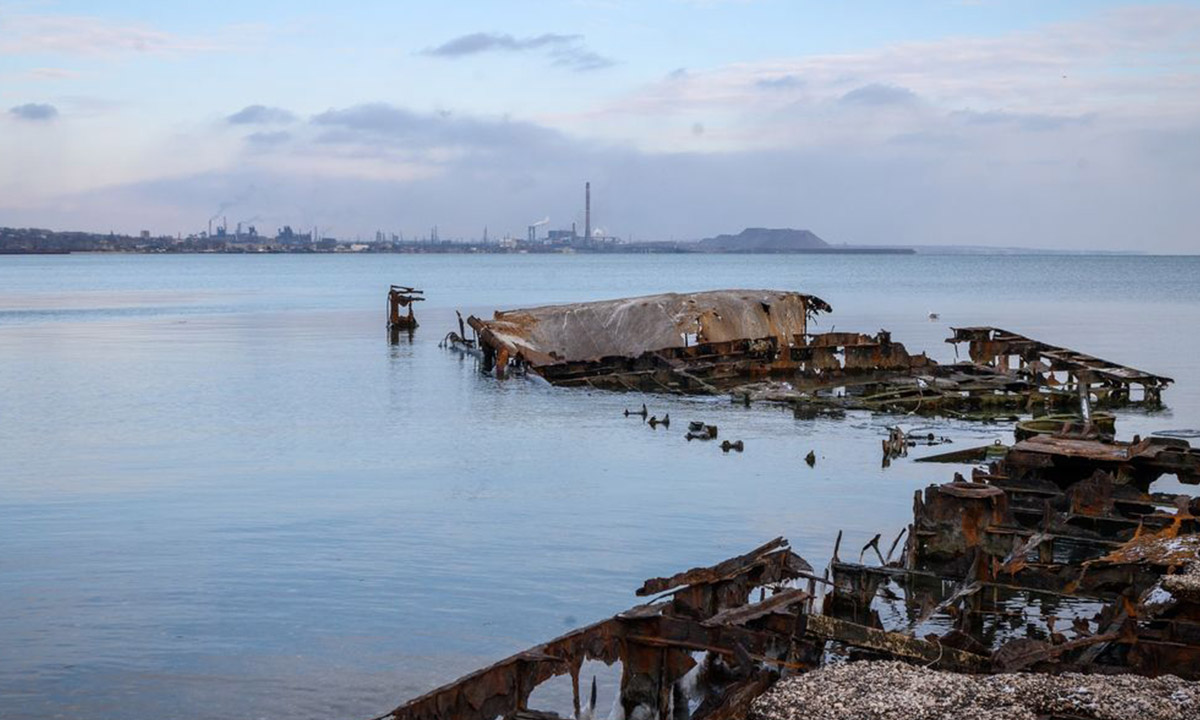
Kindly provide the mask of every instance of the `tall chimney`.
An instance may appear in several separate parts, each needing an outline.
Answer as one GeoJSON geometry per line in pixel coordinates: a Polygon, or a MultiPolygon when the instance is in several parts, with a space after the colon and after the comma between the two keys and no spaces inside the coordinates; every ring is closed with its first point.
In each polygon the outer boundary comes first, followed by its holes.
{"type": "Polygon", "coordinates": [[[590,182],[585,182],[585,243],[591,243],[590,207],[590,182]]]}

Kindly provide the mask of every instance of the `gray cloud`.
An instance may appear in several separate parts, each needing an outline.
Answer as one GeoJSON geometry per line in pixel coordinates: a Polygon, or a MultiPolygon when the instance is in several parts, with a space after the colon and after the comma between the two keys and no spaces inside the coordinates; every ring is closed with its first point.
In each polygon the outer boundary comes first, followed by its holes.
{"type": "Polygon", "coordinates": [[[248,106],[226,118],[227,122],[231,124],[284,124],[293,122],[297,118],[294,114],[286,109],[256,104],[248,106]]]}
{"type": "Polygon", "coordinates": [[[967,110],[952,113],[951,118],[960,120],[970,125],[987,126],[1010,126],[1029,131],[1051,131],[1073,126],[1081,126],[1090,125],[1095,119],[1095,113],[1077,116],[1067,116],[1031,113],[1014,113],[1002,111],[975,112],[967,110]]]}
{"type": "Polygon", "coordinates": [[[789,74],[785,75],[760,79],[755,82],[756,87],[771,90],[782,90],[795,89],[804,86],[805,82],[796,75],[789,74]]]}
{"type": "Polygon", "coordinates": [[[18,119],[35,122],[43,122],[53,120],[58,114],[58,110],[54,105],[37,103],[28,103],[10,108],[9,112],[18,119]]]}
{"type": "Polygon", "coordinates": [[[969,144],[960,136],[953,133],[937,130],[921,131],[897,134],[887,140],[887,144],[899,147],[917,148],[929,151],[958,150],[969,144]]]}
{"type": "Polygon", "coordinates": [[[476,32],[455,38],[435,48],[425,51],[428,55],[447,57],[458,57],[497,50],[514,51],[537,49],[552,45],[569,45],[581,40],[583,36],[548,33],[524,39],[519,39],[507,34],[476,32]]]}
{"type": "Polygon", "coordinates": [[[900,86],[876,83],[872,83],[853,90],[843,95],[840,101],[845,104],[851,104],[877,106],[898,105],[907,105],[915,103],[918,99],[915,93],[908,89],[900,86]]]}
{"type": "MultiPolygon", "coordinates": [[[[593,221],[617,234],[647,239],[695,238],[745,226],[810,227],[832,242],[918,244],[970,243],[1075,248],[1128,249],[1137,237],[1143,250],[1191,250],[1191,206],[1200,189],[1196,126],[1179,127],[1172,133],[1129,132],[1103,118],[1055,133],[1027,133],[1007,123],[977,125],[942,114],[932,115],[923,134],[795,149],[664,153],[580,140],[537,124],[449,113],[429,113],[378,103],[331,110],[294,129],[285,152],[266,144],[247,146],[245,161],[220,171],[150,181],[68,197],[37,211],[67,226],[123,228],[133,209],[184,230],[198,229],[217,204],[247,186],[257,187],[252,209],[279,225],[331,227],[340,237],[385,228],[412,231],[438,224],[444,237],[475,236],[482,226],[522,234],[529,218],[549,215],[564,227],[582,220],[582,183],[592,181],[593,221]],[[378,173],[378,168],[408,163],[415,154],[421,172],[414,175],[378,173]],[[295,158],[303,157],[305,172],[296,172],[295,158]],[[451,143],[455,152],[437,152],[451,143]]],[[[24,209],[23,222],[36,225],[39,218],[24,209]]]]}
{"type": "Polygon", "coordinates": [[[528,122],[460,116],[448,112],[420,113],[384,103],[369,103],[338,110],[332,109],[312,117],[312,125],[328,129],[317,139],[328,144],[367,143],[401,144],[410,149],[431,149],[448,145],[481,148],[506,148],[542,146],[561,142],[561,135],[555,131],[528,122]]]}
{"type": "Polygon", "coordinates": [[[615,64],[615,60],[581,47],[555,48],[551,53],[554,65],[567,68],[581,72],[603,69],[615,64]]]}
{"type": "Polygon", "coordinates": [[[266,147],[271,147],[286,143],[293,138],[292,134],[286,131],[274,131],[272,132],[256,132],[246,136],[246,142],[253,146],[266,147]]]}
{"type": "Polygon", "coordinates": [[[427,55],[446,58],[457,58],[491,52],[516,52],[546,50],[554,65],[580,71],[598,70],[613,65],[614,61],[587,48],[583,43],[583,35],[548,33],[526,38],[517,38],[509,34],[478,32],[457,37],[422,53],[427,55]]]}

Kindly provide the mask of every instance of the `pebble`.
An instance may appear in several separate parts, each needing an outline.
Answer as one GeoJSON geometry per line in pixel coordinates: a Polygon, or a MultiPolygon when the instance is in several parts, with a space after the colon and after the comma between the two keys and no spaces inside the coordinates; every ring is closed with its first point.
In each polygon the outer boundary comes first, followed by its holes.
{"type": "Polygon", "coordinates": [[[1200,717],[1200,682],[1189,682],[1171,675],[1153,678],[1134,675],[1034,674],[970,675],[936,671],[898,662],[868,661],[827,666],[816,671],[784,679],[753,702],[750,720],[947,720],[965,718],[972,720],[1032,720],[1054,714],[1101,720],[1189,720],[1200,717]]]}

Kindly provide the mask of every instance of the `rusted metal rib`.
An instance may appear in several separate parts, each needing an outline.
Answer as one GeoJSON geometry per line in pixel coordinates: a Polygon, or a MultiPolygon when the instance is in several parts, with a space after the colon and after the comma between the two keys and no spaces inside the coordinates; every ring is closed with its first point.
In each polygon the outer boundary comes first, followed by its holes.
{"type": "MultiPolygon", "coordinates": [[[[714,566],[693,568],[666,578],[649,578],[636,592],[636,596],[645,596],[654,595],[677,587],[701,583],[708,584],[733,577],[756,565],[763,564],[768,556],[787,547],[788,541],[782,537],[778,537],[748,553],[724,561],[714,566]]],[[[810,566],[804,570],[811,572],[810,566]]]]}

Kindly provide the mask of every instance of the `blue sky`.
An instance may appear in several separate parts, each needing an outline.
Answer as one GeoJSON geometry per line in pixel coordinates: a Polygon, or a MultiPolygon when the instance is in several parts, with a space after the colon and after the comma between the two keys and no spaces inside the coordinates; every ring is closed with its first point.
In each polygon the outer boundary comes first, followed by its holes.
{"type": "Polygon", "coordinates": [[[778,0],[561,0],[557,2],[101,2],[0,2],[0,224],[170,233],[198,231],[217,207],[271,229],[283,224],[326,227],[343,237],[381,229],[419,235],[436,222],[444,236],[521,233],[529,221],[549,216],[556,227],[580,219],[582,181],[592,180],[600,226],[615,234],[653,239],[700,237],[752,225],[807,227],[833,242],[1021,245],[1196,252],[1193,198],[1200,196],[1200,5],[1056,1],[802,2],[778,0]]]}

